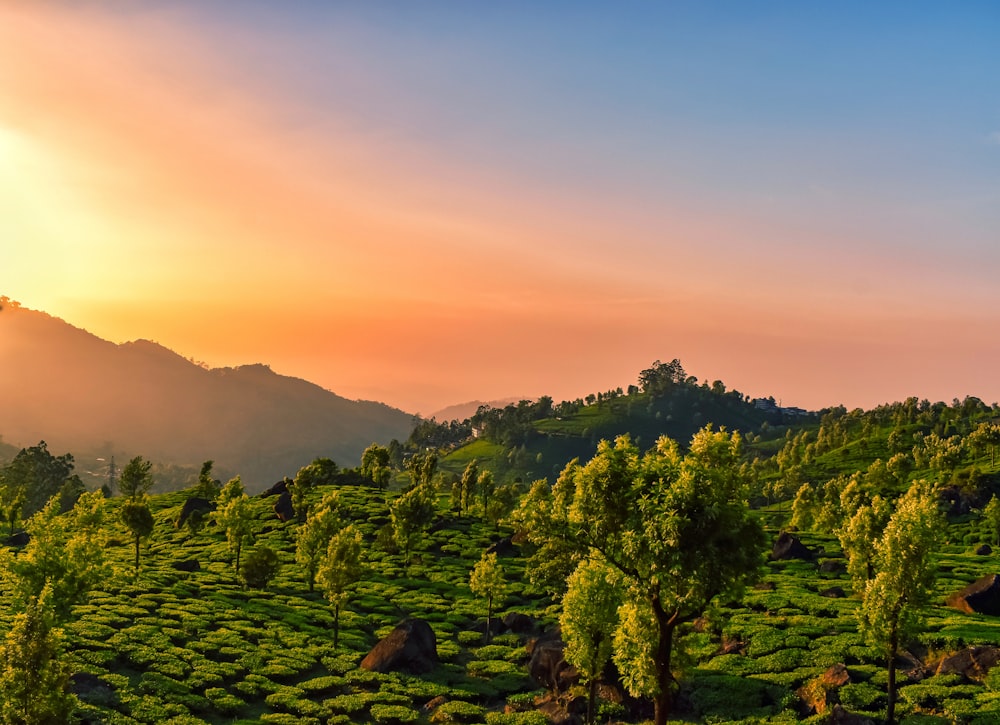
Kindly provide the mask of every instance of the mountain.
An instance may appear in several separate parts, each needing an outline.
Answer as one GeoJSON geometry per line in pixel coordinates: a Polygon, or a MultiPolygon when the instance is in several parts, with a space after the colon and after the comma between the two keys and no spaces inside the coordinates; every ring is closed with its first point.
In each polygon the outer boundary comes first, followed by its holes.
{"type": "Polygon", "coordinates": [[[5,303],[0,311],[0,428],[5,443],[28,447],[44,439],[52,452],[73,452],[79,473],[114,455],[122,462],[135,455],[163,464],[197,470],[203,460],[214,459],[216,475],[241,475],[248,490],[260,490],[323,455],[343,466],[356,466],[364,449],[372,443],[407,438],[413,426],[413,416],[380,403],[348,400],[307,381],[277,374],[264,364],[207,370],[154,342],[142,340],[117,345],[42,312],[5,303]]]}
{"type": "Polygon", "coordinates": [[[439,422],[463,421],[472,417],[480,407],[485,405],[494,408],[503,408],[529,398],[523,397],[512,397],[488,401],[473,401],[452,405],[435,412],[427,419],[433,419],[439,422]]]}

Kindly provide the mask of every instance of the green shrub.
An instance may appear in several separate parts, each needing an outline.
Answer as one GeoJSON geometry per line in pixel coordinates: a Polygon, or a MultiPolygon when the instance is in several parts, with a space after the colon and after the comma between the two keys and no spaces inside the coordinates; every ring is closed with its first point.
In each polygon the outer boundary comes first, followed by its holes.
{"type": "Polygon", "coordinates": [[[418,712],[408,707],[400,705],[373,704],[371,708],[370,713],[372,718],[376,723],[390,725],[395,725],[399,723],[407,723],[416,721],[419,716],[418,712]]]}
{"type": "Polygon", "coordinates": [[[486,709],[481,706],[459,700],[452,700],[441,705],[435,710],[431,718],[431,723],[465,723],[482,721],[481,720],[486,709]]]}

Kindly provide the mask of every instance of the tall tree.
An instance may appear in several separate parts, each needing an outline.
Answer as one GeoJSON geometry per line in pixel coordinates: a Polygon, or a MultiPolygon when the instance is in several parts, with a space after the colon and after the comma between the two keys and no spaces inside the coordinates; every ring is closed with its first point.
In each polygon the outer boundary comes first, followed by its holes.
{"type": "Polygon", "coordinates": [[[361,558],[362,537],[356,527],[350,525],[335,534],[329,542],[325,557],[320,565],[317,577],[324,592],[334,611],[334,649],[339,645],[340,612],[348,599],[350,588],[358,581],[364,570],[361,558]]]}
{"type": "Polygon", "coordinates": [[[331,485],[336,482],[339,471],[337,464],[331,458],[316,458],[310,464],[299,469],[290,487],[293,508],[300,522],[305,521],[308,513],[308,495],[321,485],[331,485]]]}
{"type": "Polygon", "coordinates": [[[2,470],[2,482],[5,487],[10,487],[23,493],[23,515],[29,516],[42,509],[50,498],[59,492],[64,483],[72,474],[74,467],[74,460],[71,454],[56,456],[49,452],[46,442],[41,440],[37,445],[21,449],[11,462],[2,470]]]}
{"type": "Polygon", "coordinates": [[[235,571],[240,572],[240,558],[243,547],[251,541],[253,529],[252,513],[250,509],[249,499],[246,494],[241,494],[218,508],[213,514],[220,527],[224,530],[229,548],[235,554],[234,565],[235,571]]]}
{"type": "Polygon", "coordinates": [[[139,498],[131,498],[122,503],[119,509],[119,516],[133,538],[135,547],[134,568],[138,572],[140,560],[140,549],[142,539],[147,538],[152,534],[154,527],[154,521],[146,495],[139,498]]]}
{"type": "Polygon", "coordinates": [[[362,475],[373,483],[380,490],[384,489],[391,473],[390,452],[389,448],[373,443],[362,454],[360,470],[362,475]]]}
{"type": "Polygon", "coordinates": [[[982,511],[982,517],[986,524],[991,535],[991,539],[996,546],[1000,546],[1000,500],[994,494],[982,511]]]}
{"type": "Polygon", "coordinates": [[[584,467],[572,462],[551,490],[536,484],[521,505],[519,516],[526,537],[542,545],[533,561],[550,556],[562,566],[587,557],[603,561],[621,574],[625,595],[624,614],[616,638],[614,658],[631,693],[654,699],[656,725],[665,724],[671,707],[674,680],[671,667],[675,635],[679,626],[700,616],[717,596],[734,597],[757,575],[763,559],[764,535],[760,522],[749,515],[747,471],[741,466],[742,440],[739,434],[705,428],[693,437],[688,454],[682,455],[676,442],[664,437],[644,456],[627,436],[599,443],[597,454],[584,467]]]}
{"type": "Polygon", "coordinates": [[[339,493],[334,491],[327,494],[316,509],[310,512],[305,522],[298,528],[296,546],[296,560],[306,571],[309,592],[314,591],[315,576],[323,558],[326,554],[330,540],[343,526],[339,493]]]}
{"type": "Polygon", "coordinates": [[[396,544],[403,552],[404,562],[408,562],[411,550],[420,534],[431,522],[435,513],[434,494],[431,484],[420,484],[397,497],[390,507],[390,514],[393,534],[396,544]]]}
{"type": "Polygon", "coordinates": [[[485,634],[485,643],[489,644],[492,632],[492,619],[494,603],[502,601],[506,590],[506,579],[496,553],[484,553],[473,569],[470,576],[470,588],[474,594],[486,600],[487,604],[487,614],[485,634]]]}
{"type": "Polygon", "coordinates": [[[873,576],[867,583],[859,613],[861,630],[871,645],[882,649],[886,657],[888,672],[887,699],[887,723],[894,723],[897,691],[896,680],[896,660],[900,642],[916,634],[921,627],[925,608],[933,593],[936,569],[932,556],[943,534],[945,523],[934,488],[924,481],[914,483],[899,501],[880,538],[876,540],[873,561],[873,576]]]}
{"type": "Polygon", "coordinates": [[[618,627],[618,608],[622,600],[616,572],[603,562],[596,560],[588,560],[581,564],[569,578],[560,619],[560,629],[566,645],[564,652],[565,659],[577,669],[588,688],[588,723],[594,723],[597,686],[602,673],[612,656],[612,634],[618,627]]]}
{"type": "Polygon", "coordinates": [[[214,501],[217,497],[222,487],[221,480],[213,478],[212,471],[214,464],[214,460],[207,460],[203,462],[194,491],[194,495],[205,499],[209,501],[214,501]]]}
{"type": "Polygon", "coordinates": [[[136,456],[130,460],[122,470],[118,482],[119,491],[124,496],[133,500],[137,500],[146,494],[153,485],[152,468],[152,463],[143,459],[142,456],[136,456]]]}
{"type": "Polygon", "coordinates": [[[475,494],[479,476],[478,462],[477,459],[472,459],[463,471],[460,481],[460,511],[463,515],[468,511],[471,506],[475,494]]]}
{"type": "Polygon", "coordinates": [[[63,659],[62,631],[56,625],[56,620],[51,602],[52,588],[46,585],[38,596],[32,598],[23,611],[14,618],[13,624],[0,649],[0,723],[14,725],[47,725],[70,722],[76,701],[69,691],[70,668],[63,659]]]}

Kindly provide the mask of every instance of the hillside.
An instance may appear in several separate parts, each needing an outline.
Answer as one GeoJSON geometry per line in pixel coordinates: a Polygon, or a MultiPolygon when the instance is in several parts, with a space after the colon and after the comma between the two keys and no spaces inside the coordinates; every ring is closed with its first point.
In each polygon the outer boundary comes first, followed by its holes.
{"type": "Polygon", "coordinates": [[[0,316],[0,430],[6,443],[26,447],[44,439],[53,450],[73,452],[80,472],[98,468],[97,458],[126,460],[135,454],[160,463],[192,469],[195,474],[203,460],[214,459],[220,475],[241,475],[250,490],[259,490],[322,455],[349,466],[357,465],[363,449],[372,443],[406,438],[412,428],[412,416],[379,403],[348,400],[304,380],[280,375],[261,364],[207,370],[154,342],[143,340],[116,345],[41,312],[6,304],[0,316]]]}

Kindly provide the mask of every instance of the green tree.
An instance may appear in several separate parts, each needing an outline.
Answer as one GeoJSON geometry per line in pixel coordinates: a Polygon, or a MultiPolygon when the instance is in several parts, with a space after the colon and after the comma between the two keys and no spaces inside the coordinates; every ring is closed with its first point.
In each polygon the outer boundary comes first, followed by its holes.
{"type": "Polygon", "coordinates": [[[42,509],[50,498],[59,492],[65,482],[72,474],[74,463],[73,455],[67,454],[55,456],[49,452],[45,441],[41,441],[35,446],[21,449],[11,462],[4,467],[2,474],[3,486],[21,490],[23,494],[23,515],[29,516],[42,509]]]}
{"type": "Polygon", "coordinates": [[[234,565],[235,571],[240,572],[240,558],[243,547],[252,540],[253,522],[249,499],[245,493],[237,497],[233,498],[217,509],[213,514],[218,524],[224,530],[230,550],[235,556],[234,565]]]}
{"type": "Polygon", "coordinates": [[[4,520],[8,527],[8,536],[13,536],[17,525],[21,520],[26,500],[25,490],[21,487],[16,485],[3,485],[0,489],[0,513],[2,513],[4,520]]]}
{"type": "Polygon", "coordinates": [[[214,460],[206,460],[202,465],[194,491],[194,495],[205,499],[209,501],[214,501],[217,497],[222,487],[221,480],[213,478],[212,471],[214,464],[214,460]]]}
{"type": "Polygon", "coordinates": [[[220,489],[217,501],[219,509],[223,507],[231,501],[246,494],[240,476],[236,476],[231,479],[220,489]]]}
{"type": "Polygon", "coordinates": [[[460,511],[463,515],[469,510],[476,492],[477,485],[479,477],[478,459],[472,459],[463,471],[460,481],[460,511]]]}
{"type": "Polygon", "coordinates": [[[362,475],[371,481],[378,489],[383,490],[386,486],[391,473],[390,452],[389,448],[373,443],[362,454],[360,470],[362,475]]]}
{"type": "Polygon", "coordinates": [[[305,521],[308,511],[308,497],[318,486],[331,485],[337,481],[339,469],[336,463],[330,458],[317,458],[308,465],[299,469],[293,481],[289,487],[292,499],[293,508],[300,522],[305,521]]]}
{"type": "Polygon", "coordinates": [[[324,592],[334,611],[334,649],[339,645],[340,614],[349,597],[350,589],[360,578],[364,570],[361,558],[362,541],[361,534],[355,526],[350,525],[339,531],[330,539],[325,556],[319,568],[317,577],[324,592]]]}
{"type": "Polygon", "coordinates": [[[980,423],[969,435],[968,439],[971,446],[977,450],[982,451],[983,449],[988,450],[990,457],[991,465],[991,469],[996,469],[996,450],[1000,443],[1000,425],[990,421],[980,423]]]}
{"type": "Polygon", "coordinates": [[[470,588],[475,595],[486,600],[487,604],[487,613],[485,635],[485,643],[489,644],[492,632],[492,617],[495,602],[502,603],[506,588],[506,580],[503,569],[499,564],[496,553],[484,553],[473,569],[470,576],[470,588]]]}
{"type": "Polygon", "coordinates": [[[263,544],[252,548],[247,554],[239,570],[239,575],[246,586],[257,589],[265,589],[270,582],[280,569],[280,563],[277,553],[263,544]]]}
{"type": "Polygon", "coordinates": [[[339,493],[334,491],[327,494],[316,509],[309,514],[305,522],[298,528],[296,546],[296,560],[306,571],[309,592],[314,591],[315,576],[322,560],[326,554],[330,540],[343,526],[339,493]]]}
{"type": "Polygon", "coordinates": [[[493,474],[490,470],[483,470],[480,474],[478,479],[477,486],[480,497],[480,504],[484,518],[486,519],[490,501],[496,490],[496,486],[493,474]]]}
{"type": "Polygon", "coordinates": [[[621,601],[616,572],[600,560],[588,560],[581,564],[570,576],[559,621],[562,637],[566,644],[564,654],[565,660],[575,667],[588,687],[588,723],[594,723],[597,686],[602,673],[612,656],[612,634],[618,626],[618,611],[621,601]]]}
{"type": "Polygon", "coordinates": [[[139,570],[141,539],[151,536],[154,526],[154,521],[146,495],[139,498],[131,498],[122,503],[119,509],[119,517],[133,537],[135,546],[135,558],[134,562],[135,570],[139,570]]]}
{"type": "Polygon", "coordinates": [[[72,606],[82,601],[95,584],[108,578],[110,572],[105,560],[106,538],[103,529],[105,499],[100,492],[89,492],[81,496],[70,512],[60,515],[58,500],[52,498],[43,509],[32,516],[25,525],[30,537],[29,543],[16,557],[6,548],[0,549],[0,570],[6,580],[8,590],[13,591],[15,606],[22,607],[39,598],[47,586],[51,593],[48,601],[57,617],[62,618],[68,615],[72,606]]]}
{"type": "Polygon", "coordinates": [[[861,505],[843,525],[835,531],[845,555],[848,559],[847,570],[853,581],[855,591],[859,593],[863,592],[867,584],[875,575],[874,567],[879,544],[879,539],[892,513],[890,503],[876,494],[868,505],[861,505]]]}
{"type": "Polygon", "coordinates": [[[1000,546],[1000,501],[994,494],[982,511],[982,517],[989,529],[994,545],[1000,546]]]}
{"type": "Polygon", "coordinates": [[[896,697],[896,660],[900,642],[917,634],[922,626],[925,608],[933,593],[936,569],[932,556],[942,537],[945,524],[934,488],[923,481],[915,482],[899,501],[881,536],[876,542],[873,560],[873,576],[867,583],[859,612],[860,628],[869,643],[885,652],[888,671],[887,700],[887,723],[894,724],[896,697]]]}
{"type": "Polygon", "coordinates": [[[701,616],[715,597],[735,598],[760,571],[765,544],[763,528],[748,512],[748,470],[741,465],[742,440],[739,434],[705,428],[693,437],[689,452],[683,456],[676,442],[664,437],[644,456],[626,435],[614,442],[600,441],[596,455],[584,466],[571,462],[550,492],[536,484],[521,505],[519,516],[525,536],[541,546],[531,560],[534,566],[549,558],[562,566],[586,558],[602,560],[621,574],[625,598],[613,657],[632,695],[653,697],[656,725],[664,725],[670,711],[674,681],[671,666],[675,635],[681,625],[701,616]]]}
{"type": "Polygon", "coordinates": [[[152,468],[152,463],[144,460],[141,456],[136,456],[130,460],[122,470],[118,482],[118,487],[121,494],[132,500],[137,500],[146,494],[153,485],[152,468]]]}
{"type": "Polygon", "coordinates": [[[419,536],[432,520],[435,513],[434,494],[430,484],[421,484],[401,494],[390,507],[390,513],[393,536],[397,545],[403,553],[404,562],[408,562],[410,553],[419,536]]]}
{"type": "Polygon", "coordinates": [[[29,601],[24,611],[16,616],[0,650],[0,722],[12,725],[50,725],[69,722],[77,700],[69,691],[70,668],[61,658],[64,650],[62,632],[55,624],[55,616],[51,603],[52,589],[46,585],[40,594],[29,601]]]}
{"type": "Polygon", "coordinates": [[[415,454],[405,461],[405,467],[411,478],[411,487],[417,487],[421,485],[431,486],[435,474],[437,470],[438,460],[436,453],[429,451],[415,454]]]}

